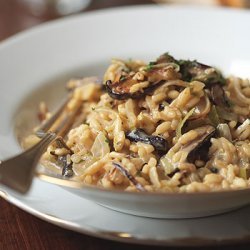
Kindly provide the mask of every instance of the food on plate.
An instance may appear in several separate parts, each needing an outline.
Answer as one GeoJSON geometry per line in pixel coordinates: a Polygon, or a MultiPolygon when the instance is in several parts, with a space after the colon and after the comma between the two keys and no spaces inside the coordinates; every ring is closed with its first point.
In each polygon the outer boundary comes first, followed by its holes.
{"type": "MultiPolygon", "coordinates": [[[[77,103],[81,102],[81,111],[72,127],[61,143],[52,143],[42,158],[43,165],[53,166],[61,171],[62,175],[87,184],[110,189],[144,192],[202,192],[249,188],[250,184],[250,81],[234,77],[225,78],[218,69],[195,61],[185,60],[177,60],[166,52],[154,61],[147,64],[139,60],[122,60],[114,59],[106,71],[102,80],[93,77],[69,80],[67,86],[73,97],[67,108],[72,108],[77,103]]],[[[41,120],[46,120],[50,114],[45,104],[41,104],[39,115],[41,120]]]]}

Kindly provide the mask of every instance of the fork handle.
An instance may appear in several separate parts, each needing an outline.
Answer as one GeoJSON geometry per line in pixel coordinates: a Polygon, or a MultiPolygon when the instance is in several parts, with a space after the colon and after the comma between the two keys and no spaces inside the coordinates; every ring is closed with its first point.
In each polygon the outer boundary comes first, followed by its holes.
{"type": "Polygon", "coordinates": [[[20,154],[9,159],[5,160],[0,163],[0,183],[1,183],[13,189],[22,193],[26,193],[29,189],[31,185],[34,174],[35,169],[38,162],[41,156],[48,146],[57,136],[56,133],[48,132],[39,142],[32,147],[20,154]]]}

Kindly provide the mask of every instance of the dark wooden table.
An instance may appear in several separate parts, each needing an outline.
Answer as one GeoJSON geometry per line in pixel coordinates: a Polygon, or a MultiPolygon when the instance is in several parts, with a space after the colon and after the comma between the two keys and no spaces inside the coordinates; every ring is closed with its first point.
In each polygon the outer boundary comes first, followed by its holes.
{"type": "MultiPolygon", "coordinates": [[[[156,247],[134,245],[114,242],[100,239],[77,233],[67,230],[58,227],[43,221],[23,211],[0,198],[0,250],[11,249],[30,249],[34,250],[39,249],[63,249],[67,250],[76,249],[89,249],[94,250],[105,249],[139,249],[144,250],[149,249],[153,249],[156,247]]],[[[46,21],[57,18],[59,17],[52,13],[48,13],[38,17],[31,14],[29,10],[25,7],[17,0],[0,0],[0,41],[18,32],[46,21]]],[[[93,0],[91,4],[86,11],[115,6],[119,6],[133,4],[137,4],[154,3],[149,0],[93,0]]],[[[225,246],[215,246],[212,248],[223,249],[250,249],[250,243],[243,243],[236,246],[231,245],[225,246]]],[[[179,248],[166,248],[169,249],[181,249],[179,248]]],[[[212,249],[203,247],[202,249],[212,249]]]]}

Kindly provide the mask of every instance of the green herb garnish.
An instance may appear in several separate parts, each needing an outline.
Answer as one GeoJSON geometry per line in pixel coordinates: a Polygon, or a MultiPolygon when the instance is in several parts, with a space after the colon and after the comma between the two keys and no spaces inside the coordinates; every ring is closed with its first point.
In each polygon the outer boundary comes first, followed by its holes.
{"type": "Polygon", "coordinates": [[[192,108],[179,123],[176,130],[176,136],[178,140],[182,135],[182,129],[185,124],[185,123],[193,114],[195,110],[195,108],[192,108]]]}
{"type": "Polygon", "coordinates": [[[156,63],[157,62],[148,62],[150,63],[146,66],[145,70],[148,71],[152,69],[156,63]]]}
{"type": "Polygon", "coordinates": [[[220,119],[216,108],[215,105],[212,105],[211,109],[208,115],[208,117],[213,126],[216,127],[220,124],[220,119]]]}
{"type": "Polygon", "coordinates": [[[121,76],[119,80],[120,81],[124,81],[126,78],[126,76],[122,75],[121,76]]]}

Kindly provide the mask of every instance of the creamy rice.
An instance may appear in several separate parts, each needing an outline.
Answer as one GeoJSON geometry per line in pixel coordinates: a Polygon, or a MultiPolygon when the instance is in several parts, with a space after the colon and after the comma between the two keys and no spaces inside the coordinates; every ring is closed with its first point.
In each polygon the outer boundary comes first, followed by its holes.
{"type": "MultiPolygon", "coordinates": [[[[73,91],[73,98],[67,108],[73,109],[77,102],[81,102],[82,110],[76,122],[64,139],[69,150],[55,143],[49,146],[43,157],[44,162],[61,165],[60,160],[64,157],[63,173],[70,178],[76,179],[89,185],[95,185],[110,189],[120,189],[128,191],[189,192],[202,192],[234,189],[249,188],[250,180],[250,82],[236,77],[224,79],[220,72],[213,68],[196,62],[176,60],[167,54],[148,64],[138,60],[125,61],[114,59],[104,75],[103,85],[96,82],[96,77],[72,80],[67,84],[73,91]],[[73,168],[71,172],[64,171],[66,167],[73,168]]],[[[41,107],[43,117],[49,117],[49,113],[43,103],[41,107]]]]}

